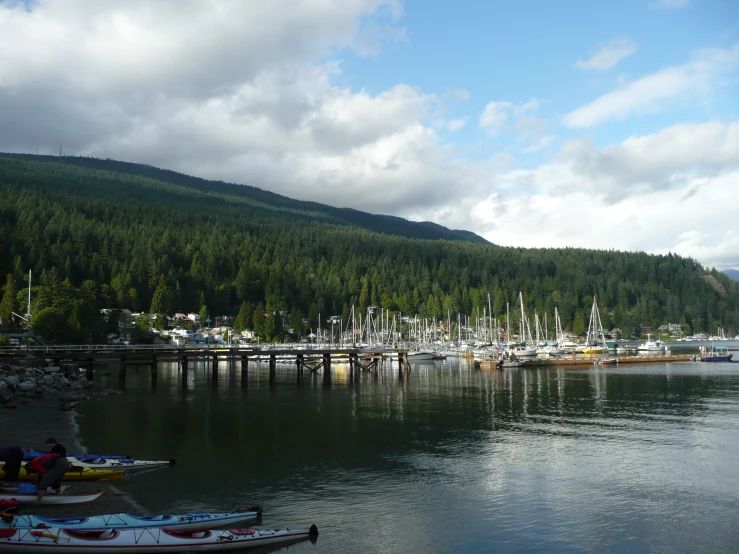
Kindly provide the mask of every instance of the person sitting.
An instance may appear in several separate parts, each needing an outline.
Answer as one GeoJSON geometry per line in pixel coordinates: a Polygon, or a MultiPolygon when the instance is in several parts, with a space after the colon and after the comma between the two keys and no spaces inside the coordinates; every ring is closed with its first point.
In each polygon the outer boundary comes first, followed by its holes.
{"type": "Polygon", "coordinates": [[[19,479],[19,474],[21,467],[24,454],[23,450],[19,447],[15,446],[10,446],[8,447],[0,447],[0,461],[5,462],[4,467],[4,480],[14,485],[19,479]]]}
{"type": "Polygon", "coordinates": [[[58,444],[55,438],[51,437],[46,440],[47,447],[50,448],[50,452],[57,454],[61,457],[66,458],[67,454],[66,452],[66,448],[60,444],[58,444]]]}
{"type": "Polygon", "coordinates": [[[45,494],[47,493],[47,488],[53,488],[57,494],[61,492],[61,481],[69,466],[67,458],[63,457],[56,453],[50,453],[33,460],[27,463],[25,467],[27,474],[38,474],[37,480],[39,489],[37,497],[34,503],[38,505],[45,494]]]}

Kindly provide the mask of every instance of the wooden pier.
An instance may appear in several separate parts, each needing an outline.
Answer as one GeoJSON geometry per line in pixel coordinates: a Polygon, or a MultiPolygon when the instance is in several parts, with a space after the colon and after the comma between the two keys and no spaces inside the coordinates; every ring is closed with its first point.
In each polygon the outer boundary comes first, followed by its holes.
{"type": "Polygon", "coordinates": [[[331,387],[331,363],[348,362],[350,367],[350,381],[361,372],[378,373],[384,369],[383,353],[391,352],[397,355],[398,375],[401,379],[412,370],[405,350],[367,350],[354,348],[336,349],[281,349],[182,347],[176,348],[169,347],[125,346],[70,345],[51,347],[34,347],[22,350],[0,352],[0,360],[21,361],[52,359],[54,365],[61,366],[75,363],[84,369],[87,379],[94,380],[94,368],[97,363],[119,362],[118,380],[120,389],[125,388],[127,368],[131,366],[150,366],[152,389],[157,387],[157,363],[177,363],[181,382],[186,385],[191,366],[198,362],[210,362],[212,380],[214,384],[218,381],[220,360],[228,362],[229,366],[240,363],[242,389],[248,387],[249,364],[267,360],[269,367],[269,381],[271,386],[276,385],[276,368],[278,363],[294,363],[296,368],[296,379],[299,384],[303,381],[305,368],[312,374],[322,373],[324,387],[331,387]]]}
{"type": "MultiPolygon", "coordinates": [[[[521,358],[518,360],[524,363],[518,368],[541,367],[591,367],[605,361],[602,365],[636,364],[643,363],[687,362],[696,360],[696,356],[691,354],[679,354],[681,355],[642,356],[587,357],[535,358],[521,358]]],[[[482,369],[495,369],[499,368],[499,361],[495,360],[475,361],[475,367],[482,369]]]]}

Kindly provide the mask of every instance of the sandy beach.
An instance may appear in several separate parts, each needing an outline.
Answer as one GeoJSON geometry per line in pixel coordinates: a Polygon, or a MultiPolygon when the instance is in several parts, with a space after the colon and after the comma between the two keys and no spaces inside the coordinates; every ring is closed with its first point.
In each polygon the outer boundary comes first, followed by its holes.
{"type": "MultiPolygon", "coordinates": [[[[0,445],[47,450],[45,442],[48,437],[55,437],[60,444],[64,445],[69,453],[81,452],[82,448],[78,441],[75,419],[76,415],[75,411],[60,411],[58,407],[62,398],[69,393],[48,393],[42,398],[34,398],[30,405],[21,405],[15,409],[4,409],[0,406],[0,445]]],[[[65,506],[29,506],[22,508],[22,513],[42,515],[46,517],[74,517],[126,512],[140,514],[141,510],[121,489],[122,481],[91,481],[87,482],[70,482],[69,492],[86,493],[104,490],[104,494],[96,501],[89,503],[65,506]]],[[[99,389],[93,388],[86,391],[89,396],[104,394],[99,389]]]]}

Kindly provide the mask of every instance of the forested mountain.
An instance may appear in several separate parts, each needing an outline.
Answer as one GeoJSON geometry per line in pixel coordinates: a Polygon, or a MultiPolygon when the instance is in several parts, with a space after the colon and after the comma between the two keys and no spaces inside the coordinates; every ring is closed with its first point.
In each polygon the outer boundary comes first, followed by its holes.
{"type": "Polygon", "coordinates": [[[679,256],[576,249],[511,249],[464,239],[476,236],[388,217],[382,234],[371,230],[384,218],[290,199],[252,188],[209,182],[144,166],[96,159],[0,155],[0,276],[5,284],[0,313],[5,322],[10,310],[24,311],[28,269],[34,270],[33,315],[59,341],[103,340],[107,328],[98,315],[99,308],[127,308],[167,314],[189,311],[236,315],[239,326],[253,328],[268,338],[278,334],[280,322],[268,313],[287,311],[294,326],[307,317],[314,328],[319,314],[347,316],[352,305],[363,311],[369,304],[426,317],[482,313],[490,293],[494,315],[504,315],[507,301],[511,303],[513,321],[518,292],[522,290],[528,310],[551,314],[557,305],[565,327],[581,333],[586,326],[593,295],[597,294],[604,326],[625,329],[681,322],[696,332],[714,332],[719,325],[733,335],[739,328],[739,285],[724,274],[679,256]],[[434,240],[419,238],[419,228],[434,235],[434,240]]]}
{"type": "Polygon", "coordinates": [[[735,281],[739,281],[739,270],[735,269],[726,269],[728,270],[724,270],[724,273],[729,276],[729,277],[735,281]]]}

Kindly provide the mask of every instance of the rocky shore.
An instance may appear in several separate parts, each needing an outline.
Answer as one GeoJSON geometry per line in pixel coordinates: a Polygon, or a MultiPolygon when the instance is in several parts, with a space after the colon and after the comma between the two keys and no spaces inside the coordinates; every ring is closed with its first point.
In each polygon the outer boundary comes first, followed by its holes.
{"type": "MultiPolygon", "coordinates": [[[[44,366],[38,363],[36,367],[4,364],[0,364],[0,445],[46,450],[45,441],[47,437],[55,437],[59,443],[65,445],[69,453],[84,451],[78,441],[74,407],[77,403],[101,394],[119,394],[111,389],[102,390],[91,382],[74,367],[44,366]]],[[[28,506],[23,509],[23,513],[33,513],[49,517],[76,517],[120,512],[141,513],[140,509],[124,493],[125,482],[90,481],[86,482],[71,482],[70,492],[86,493],[104,490],[102,497],[92,503],[64,506],[28,506]]]]}

